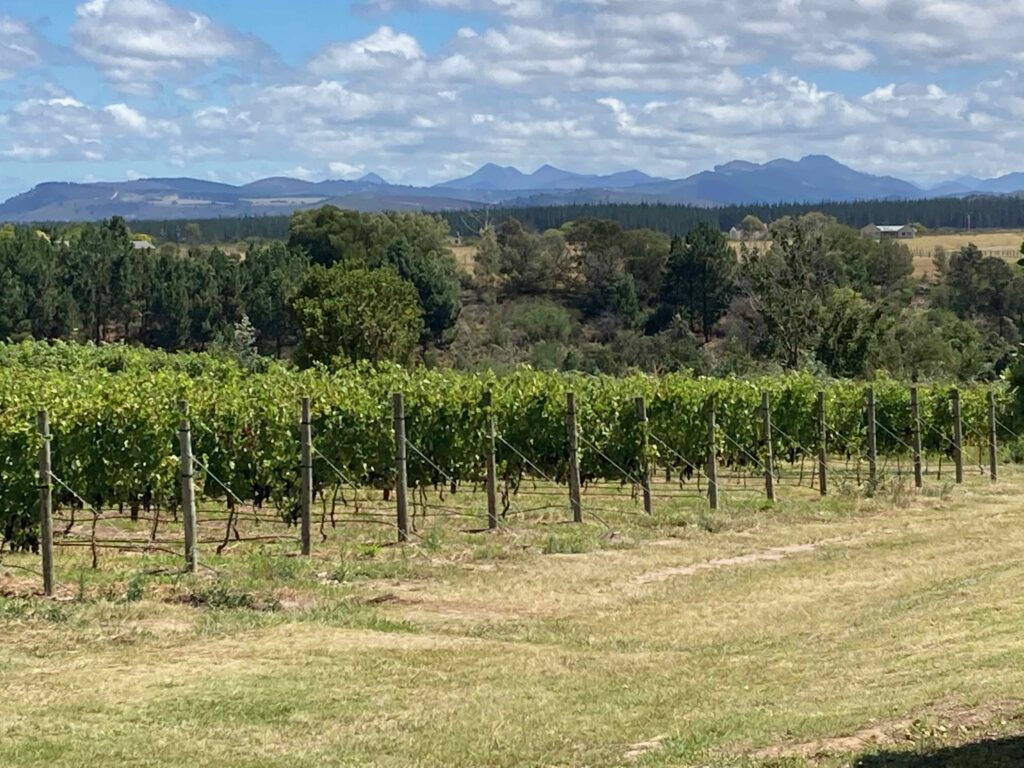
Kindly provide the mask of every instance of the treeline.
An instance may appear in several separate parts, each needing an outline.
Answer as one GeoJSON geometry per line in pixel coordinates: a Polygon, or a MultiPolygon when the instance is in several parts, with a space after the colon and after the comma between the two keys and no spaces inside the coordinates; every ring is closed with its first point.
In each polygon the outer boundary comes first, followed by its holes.
{"type": "Polygon", "coordinates": [[[963,379],[991,379],[1007,366],[1024,329],[1024,277],[1019,269],[970,246],[936,263],[937,284],[914,278],[911,252],[893,240],[877,242],[821,213],[779,219],[767,227],[750,215],[741,224],[762,233],[736,253],[717,227],[701,222],[684,236],[672,237],[649,229],[627,230],[612,221],[580,220],[539,232],[512,218],[485,232],[478,242],[473,285],[489,311],[469,314],[478,324],[458,337],[452,352],[459,367],[496,368],[527,362],[536,367],[618,373],[634,369],[662,372],[686,369],[709,375],[747,374],[757,371],[807,369],[838,377],[871,377],[882,371],[906,380],[953,376],[963,379]]]}
{"type": "MultiPolygon", "coordinates": [[[[465,211],[445,211],[438,214],[448,223],[451,234],[464,237],[477,235],[488,224],[495,226],[513,218],[536,230],[558,228],[571,221],[592,218],[614,221],[627,229],[649,229],[671,235],[684,234],[702,222],[725,231],[739,224],[746,215],[753,215],[764,221],[772,221],[788,216],[800,216],[813,211],[821,212],[848,226],[858,228],[874,223],[918,223],[930,228],[967,229],[969,215],[971,228],[1024,228],[1024,198],[1008,196],[976,196],[964,198],[773,204],[746,204],[717,207],[649,203],[633,204],[579,204],[526,207],[498,206],[465,211]]],[[[288,239],[290,216],[265,216],[171,221],[141,220],[132,222],[133,231],[150,235],[161,241],[183,244],[236,242],[254,239],[288,239]]]]}
{"type": "Polygon", "coordinates": [[[525,363],[541,369],[606,373],[691,371],[715,376],[803,369],[837,377],[870,377],[882,372],[905,379],[992,379],[1007,367],[1024,331],[1024,275],[1020,269],[969,246],[935,262],[935,280],[916,279],[909,249],[894,241],[875,242],[821,212],[777,219],[768,226],[749,214],[739,224],[753,236],[737,253],[717,227],[702,221],[681,237],[601,219],[578,219],[557,228],[536,229],[513,218],[482,229],[472,262],[457,268],[444,219],[419,213],[370,214],[325,207],[292,215],[286,241],[254,242],[241,254],[207,246],[133,248],[133,236],[123,220],[62,228],[0,227],[0,339],[57,339],[102,342],[120,341],[173,351],[223,348],[257,366],[260,354],[289,358],[301,366],[392,360],[473,370],[509,370],[525,363]]]}
{"type": "Polygon", "coordinates": [[[182,244],[217,243],[230,243],[255,239],[262,240],[284,240],[288,238],[290,216],[256,216],[187,220],[134,220],[131,224],[133,232],[146,234],[161,241],[182,244]]]}
{"type": "Polygon", "coordinates": [[[0,229],[0,339],[54,339],[101,342],[119,341],[167,350],[205,350],[215,345],[279,356],[295,346],[297,358],[308,363],[344,360],[406,359],[415,346],[443,343],[460,313],[459,285],[444,223],[435,218],[409,214],[363,214],[329,207],[292,216],[288,242],[253,243],[242,256],[214,246],[136,248],[126,222],[116,217],[105,223],[41,229],[6,225],[0,229]]]}
{"type": "Polygon", "coordinates": [[[1024,198],[1004,196],[979,196],[964,198],[773,204],[747,204],[708,208],[684,205],[656,204],[588,204],[533,207],[498,207],[469,211],[447,211],[442,214],[449,224],[454,235],[475,236],[486,223],[496,226],[509,219],[515,219],[537,230],[557,228],[570,221],[591,218],[613,221],[628,229],[649,229],[671,235],[683,235],[701,223],[726,231],[737,225],[749,214],[767,222],[819,211],[850,227],[860,228],[869,224],[893,224],[918,223],[930,228],[967,229],[969,215],[972,228],[1024,228],[1024,198]]]}

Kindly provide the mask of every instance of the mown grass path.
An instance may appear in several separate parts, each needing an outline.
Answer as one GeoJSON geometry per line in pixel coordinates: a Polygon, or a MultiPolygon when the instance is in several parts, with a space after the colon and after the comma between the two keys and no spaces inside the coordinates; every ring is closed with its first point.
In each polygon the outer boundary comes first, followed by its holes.
{"type": "MultiPolygon", "coordinates": [[[[895,491],[873,500],[850,498],[826,511],[811,500],[726,522],[714,533],[674,520],[638,533],[622,526],[612,533],[599,527],[548,536],[574,536],[572,548],[515,535],[451,534],[413,547],[378,549],[357,541],[307,562],[267,548],[211,561],[221,573],[192,579],[156,572],[160,557],[115,556],[96,573],[64,564],[64,601],[12,596],[0,599],[0,766],[141,766],[841,766],[862,757],[866,765],[1018,765],[1021,744],[1011,737],[987,750],[956,746],[1024,731],[1024,575],[1024,474],[1007,468],[999,485],[971,475],[968,486],[941,497],[895,491]],[[940,748],[939,762],[910,762],[912,755],[940,748]]],[[[0,567],[0,587],[13,596],[30,585],[30,576],[0,567]]],[[[7,563],[32,565],[28,556],[5,556],[7,563]]]]}

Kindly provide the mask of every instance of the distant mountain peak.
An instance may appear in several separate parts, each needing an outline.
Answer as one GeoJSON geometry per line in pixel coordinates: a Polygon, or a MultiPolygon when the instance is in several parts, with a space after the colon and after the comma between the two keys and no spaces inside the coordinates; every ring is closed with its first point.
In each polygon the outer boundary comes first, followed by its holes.
{"type": "Polygon", "coordinates": [[[1010,173],[995,179],[977,179],[965,175],[942,183],[927,191],[894,177],[869,174],[850,168],[826,155],[807,155],[799,160],[777,159],[760,164],[736,159],[682,179],[654,178],[636,169],[601,175],[577,173],[546,163],[527,175],[515,167],[488,162],[468,176],[430,187],[396,186],[371,171],[357,180],[310,181],[277,176],[238,186],[191,178],[157,178],[87,183],[50,181],[40,183],[0,205],[0,222],[95,220],[117,215],[130,219],[176,219],[283,214],[328,203],[358,210],[450,210],[492,205],[559,205],[592,202],[684,204],[707,206],[767,203],[815,203],[823,201],[910,199],[947,195],[1014,194],[1024,189],[1024,173],[1010,173]]]}
{"type": "Polygon", "coordinates": [[[756,170],[763,167],[756,163],[740,160],[735,160],[727,163],[714,166],[714,172],[724,173],[745,172],[756,170]]]}

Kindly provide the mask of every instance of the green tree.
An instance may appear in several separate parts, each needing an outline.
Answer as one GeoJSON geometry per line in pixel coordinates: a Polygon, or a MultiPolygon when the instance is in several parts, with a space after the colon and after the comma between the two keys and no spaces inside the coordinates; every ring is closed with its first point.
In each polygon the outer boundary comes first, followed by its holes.
{"type": "Polygon", "coordinates": [[[242,289],[242,303],[256,332],[258,347],[265,352],[272,352],[280,358],[284,346],[296,339],[297,331],[290,304],[300,285],[304,274],[309,265],[308,259],[302,254],[286,248],[283,243],[276,242],[267,246],[251,247],[240,266],[242,289]]]}
{"type": "Polygon", "coordinates": [[[372,269],[391,266],[416,287],[424,321],[424,341],[446,342],[461,311],[457,265],[448,243],[448,225],[444,220],[423,214],[405,213],[365,213],[341,210],[332,205],[293,214],[290,224],[289,247],[307,255],[314,264],[330,266],[336,263],[372,269]]]}
{"type": "Polygon", "coordinates": [[[450,340],[450,334],[461,311],[461,302],[455,261],[450,252],[430,252],[418,255],[416,250],[403,238],[394,241],[387,247],[385,263],[395,269],[402,278],[407,280],[416,288],[423,321],[423,341],[442,343],[450,340]]]}
{"type": "Polygon", "coordinates": [[[191,298],[193,294],[193,281],[187,260],[174,253],[164,251],[157,255],[153,270],[154,284],[157,288],[149,292],[139,335],[144,344],[168,350],[179,350],[188,346],[191,338],[191,298]]]}
{"type": "Polygon", "coordinates": [[[474,256],[473,275],[476,286],[485,300],[493,302],[500,287],[501,251],[494,228],[488,225],[483,231],[478,242],[474,256]]]}
{"type": "Polygon", "coordinates": [[[316,265],[308,271],[292,303],[300,334],[295,360],[301,366],[307,367],[316,363],[337,365],[361,360],[380,361],[388,360],[407,361],[422,331],[421,313],[415,288],[391,269],[350,268],[340,264],[329,268],[316,265]]]}
{"type": "Polygon", "coordinates": [[[762,237],[767,234],[767,227],[761,219],[752,214],[746,214],[736,227],[743,233],[745,239],[752,239],[762,237]]]}
{"type": "Polygon", "coordinates": [[[688,318],[690,331],[702,334],[706,342],[711,339],[715,324],[724,314],[736,292],[737,256],[718,229],[702,223],[689,232],[685,239],[675,238],[672,243],[662,283],[662,301],[669,311],[663,313],[667,318],[679,313],[688,318]]]}
{"type": "Polygon", "coordinates": [[[840,288],[833,291],[824,304],[822,316],[822,326],[816,354],[819,361],[825,365],[833,377],[860,377],[869,374],[869,357],[874,347],[875,335],[875,326],[882,311],[851,288],[840,288]]]}
{"type": "Polygon", "coordinates": [[[504,292],[512,296],[549,294],[565,288],[571,273],[569,251],[564,235],[560,232],[552,230],[540,235],[527,229],[515,219],[507,219],[497,231],[497,239],[500,249],[499,270],[504,280],[504,292]]]}
{"type": "Polygon", "coordinates": [[[740,274],[741,290],[758,323],[758,348],[763,355],[773,358],[788,368],[796,368],[806,354],[813,352],[820,336],[822,309],[826,295],[834,283],[821,257],[824,251],[822,231],[819,223],[800,220],[784,219],[772,225],[772,245],[768,250],[744,246],[742,256],[743,268],[740,274]]]}

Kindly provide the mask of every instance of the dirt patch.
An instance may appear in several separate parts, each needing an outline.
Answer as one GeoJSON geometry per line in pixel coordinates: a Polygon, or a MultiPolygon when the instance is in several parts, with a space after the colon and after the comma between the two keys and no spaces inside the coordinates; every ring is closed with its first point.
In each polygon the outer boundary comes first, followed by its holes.
{"type": "Polygon", "coordinates": [[[758,760],[766,760],[796,757],[801,757],[807,759],[848,754],[862,751],[867,748],[876,747],[894,743],[899,735],[905,734],[913,724],[913,720],[896,720],[869,725],[849,735],[798,743],[773,745],[755,752],[750,756],[758,760]]]}
{"type": "Polygon", "coordinates": [[[1002,700],[971,707],[959,703],[936,705],[915,718],[905,718],[871,723],[851,734],[797,743],[780,743],[759,750],[749,755],[756,760],[776,760],[786,758],[801,758],[808,759],[832,757],[862,752],[903,742],[936,739],[942,741],[956,736],[976,738],[978,734],[991,737],[997,736],[1004,730],[1009,719],[1020,719],[1023,702],[1016,700],[1002,700]]]}
{"type": "Polygon", "coordinates": [[[317,607],[317,602],[314,596],[291,588],[279,588],[273,591],[273,598],[276,602],[279,609],[288,612],[298,612],[311,611],[317,607]]]}
{"type": "Polygon", "coordinates": [[[0,574],[0,596],[11,598],[25,598],[41,594],[41,575],[28,575],[24,573],[14,574],[7,572],[0,574]]]}
{"type": "Polygon", "coordinates": [[[631,745],[623,755],[626,760],[636,760],[650,752],[660,749],[669,736],[666,734],[657,736],[651,739],[636,743],[631,745]]]}
{"type": "Polygon", "coordinates": [[[636,579],[637,583],[645,584],[661,582],[677,576],[691,576],[703,571],[713,570],[733,566],[749,565],[761,562],[767,562],[778,561],[794,555],[812,552],[820,547],[821,543],[807,543],[770,548],[763,551],[716,559],[684,566],[662,569],[641,574],[636,579]]]}

